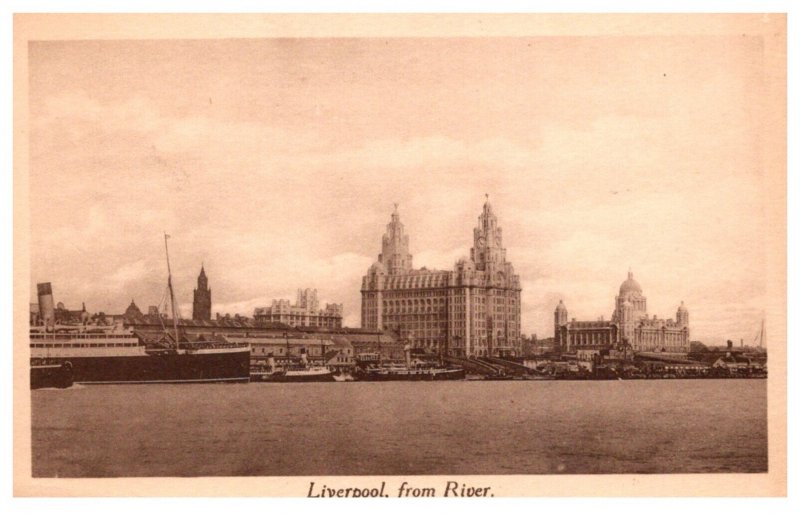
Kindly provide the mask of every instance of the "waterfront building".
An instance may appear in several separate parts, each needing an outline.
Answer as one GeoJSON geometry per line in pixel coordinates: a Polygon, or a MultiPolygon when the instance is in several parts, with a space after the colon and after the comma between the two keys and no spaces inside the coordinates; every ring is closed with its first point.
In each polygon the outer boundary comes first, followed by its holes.
{"type": "Polygon", "coordinates": [[[211,291],[208,287],[208,280],[204,269],[204,265],[201,265],[201,270],[197,280],[197,287],[194,291],[193,302],[193,310],[192,319],[197,320],[211,320],[211,308],[212,304],[211,297],[211,291]]]}
{"type": "Polygon", "coordinates": [[[325,354],[323,365],[332,371],[343,372],[352,372],[356,365],[354,348],[348,339],[342,336],[332,336],[333,344],[325,354]]]}
{"type": "Polygon", "coordinates": [[[689,353],[689,312],[682,301],[678,308],[675,319],[660,319],[656,316],[649,317],[647,311],[647,302],[641,287],[629,270],[627,279],[620,286],[619,293],[615,298],[615,307],[610,320],[586,321],[568,320],[568,311],[562,299],[554,310],[554,331],[556,346],[566,353],[572,353],[582,349],[591,350],[599,350],[617,347],[626,347],[638,352],[689,353]]]}
{"type": "Polygon", "coordinates": [[[400,362],[404,360],[404,349],[405,343],[390,331],[382,331],[363,329],[348,328],[339,333],[350,342],[353,348],[354,355],[357,356],[366,354],[379,355],[383,361],[394,362],[400,362]]]}
{"type": "Polygon", "coordinates": [[[279,323],[294,327],[321,327],[338,328],[342,327],[343,304],[326,304],[324,309],[320,309],[316,289],[298,289],[296,302],[293,306],[288,299],[273,300],[270,307],[259,307],[254,310],[254,319],[257,324],[279,323]]]}
{"type": "Polygon", "coordinates": [[[230,335],[226,337],[227,341],[240,344],[249,344],[251,351],[251,362],[265,360],[272,356],[278,365],[283,365],[289,363],[296,363],[300,361],[301,355],[305,354],[309,364],[324,364],[330,348],[334,346],[334,342],[330,338],[312,337],[298,337],[298,334],[291,333],[281,334],[242,334],[230,335]]]}
{"type": "MultiPolygon", "coordinates": [[[[403,361],[403,344],[390,332],[385,332],[343,327],[292,327],[279,323],[268,324],[258,323],[251,319],[239,316],[221,316],[216,319],[208,321],[179,319],[178,326],[180,333],[192,338],[203,337],[209,339],[223,336],[230,341],[255,343],[255,351],[251,353],[251,358],[266,358],[271,351],[276,358],[286,356],[286,341],[288,337],[290,351],[287,353],[293,357],[299,356],[301,349],[305,348],[310,359],[316,363],[321,363],[327,353],[334,349],[351,348],[350,352],[345,351],[343,356],[349,359],[337,361],[344,366],[348,366],[353,358],[361,354],[379,354],[383,361],[403,361]]],[[[126,327],[145,336],[154,336],[163,334],[165,325],[170,330],[173,322],[168,318],[156,319],[147,317],[127,321],[126,327]]]]}
{"type": "Polygon", "coordinates": [[[414,269],[409,248],[409,237],[405,232],[396,205],[382,240],[382,251],[362,279],[362,298],[361,313],[362,327],[371,330],[391,330],[398,334],[399,338],[431,353],[446,353],[458,356],[517,355],[520,347],[520,279],[507,259],[500,226],[487,197],[473,234],[473,244],[469,258],[460,258],[452,271],[430,270],[426,268],[414,269]]]}

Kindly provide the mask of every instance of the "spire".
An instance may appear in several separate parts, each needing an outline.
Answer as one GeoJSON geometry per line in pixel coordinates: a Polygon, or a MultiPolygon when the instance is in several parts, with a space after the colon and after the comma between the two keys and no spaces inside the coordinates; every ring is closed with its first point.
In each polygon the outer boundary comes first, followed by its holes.
{"type": "Polygon", "coordinates": [[[484,216],[488,218],[489,217],[493,216],[491,204],[489,202],[489,195],[487,192],[485,195],[485,201],[483,210],[484,216]]]}
{"type": "Polygon", "coordinates": [[[208,279],[205,272],[203,260],[201,263],[201,269],[197,279],[197,287],[194,291],[192,320],[211,320],[211,291],[208,286],[208,279]]]}

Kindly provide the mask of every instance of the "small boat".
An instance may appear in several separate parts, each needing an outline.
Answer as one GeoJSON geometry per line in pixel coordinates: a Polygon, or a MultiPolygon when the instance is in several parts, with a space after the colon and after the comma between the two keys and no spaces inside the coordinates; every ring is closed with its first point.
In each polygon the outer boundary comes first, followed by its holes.
{"type": "Polygon", "coordinates": [[[251,382],[332,382],[336,380],[332,372],[328,369],[322,366],[310,366],[312,367],[293,368],[270,371],[265,370],[261,371],[251,370],[250,379],[251,382]]]}
{"type": "Polygon", "coordinates": [[[309,367],[279,371],[273,374],[270,380],[276,382],[331,382],[335,381],[333,373],[325,367],[321,366],[313,366],[309,367]]]}
{"type": "Polygon", "coordinates": [[[331,382],[336,381],[333,372],[326,367],[317,365],[309,365],[307,355],[303,350],[299,365],[285,365],[283,368],[276,366],[274,357],[270,354],[267,366],[251,366],[250,373],[250,382],[331,382]]]}
{"type": "Polygon", "coordinates": [[[461,380],[465,379],[465,370],[461,368],[437,368],[439,367],[425,368],[393,367],[386,367],[382,368],[369,368],[362,371],[358,376],[358,380],[371,381],[430,381],[453,380],[461,380]]]}
{"type": "Polygon", "coordinates": [[[428,363],[412,363],[411,356],[411,344],[406,344],[404,348],[405,358],[405,365],[381,365],[379,360],[377,366],[369,364],[356,370],[356,379],[366,381],[431,381],[454,380],[464,380],[466,376],[465,368],[455,367],[436,366],[428,363]]]}

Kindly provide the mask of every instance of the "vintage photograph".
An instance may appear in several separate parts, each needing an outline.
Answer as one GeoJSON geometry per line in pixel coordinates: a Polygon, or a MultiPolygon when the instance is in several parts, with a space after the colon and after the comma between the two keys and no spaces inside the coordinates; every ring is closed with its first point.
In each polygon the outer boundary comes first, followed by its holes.
{"type": "MultiPolygon", "coordinates": [[[[751,479],[769,495],[785,493],[786,210],[785,113],[786,20],[783,14],[558,17],[558,32],[534,15],[485,20],[488,32],[430,31],[430,17],[420,21],[418,34],[391,29],[395,15],[362,15],[360,22],[388,25],[385,35],[332,15],[275,17],[237,37],[223,31],[198,38],[194,15],[172,15],[191,26],[185,32],[154,16],[167,35],[71,37],[56,26],[109,27],[88,15],[15,16],[16,43],[15,65],[24,66],[22,97],[24,165],[15,167],[15,209],[26,221],[15,237],[28,265],[15,279],[15,338],[15,401],[24,398],[27,494],[36,495],[37,480],[57,488],[67,479],[174,477],[290,477],[280,496],[480,497],[527,492],[501,485],[517,476],[679,476],[751,479]],[[390,478],[346,483],[353,476],[390,478]]],[[[134,32],[147,16],[114,18],[134,32]]],[[[481,25],[480,15],[463,15],[461,28],[481,25]]]]}

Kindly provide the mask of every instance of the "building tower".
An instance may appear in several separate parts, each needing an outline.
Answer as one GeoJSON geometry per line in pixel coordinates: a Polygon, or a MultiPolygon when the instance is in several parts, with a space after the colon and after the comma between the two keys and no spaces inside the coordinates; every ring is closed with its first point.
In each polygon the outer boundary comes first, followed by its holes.
{"type": "Polygon", "coordinates": [[[634,342],[635,328],[639,321],[647,318],[647,307],[646,298],[642,293],[642,289],[638,282],[633,278],[633,273],[629,270],[627,275],[627,279],[620,285],[619,294],[615,300],[615,309],[612,315],[612,321],[618,323],[622,339],[631,344],[634,342]]]}
{"type": "Polygon", "coordinates": [[[687,309],[682,300],[681,303],[677,310],[676,315],[676,321],[678,326],[682,328],[684,327],[688,327],[689,323],[689,314],[687,309]]]}
{"type": "Polygon", "coordinates": [[[315,289],[306,288],[305,290],[301,289],[297,289],[297,297],[296,306],[303,309],[307,312],[316,314],[319,310],[319,303],[317,295],[317,290],[315,289]]]}
{"type": "Polygon", "coordinates": [[[496,270],[502,269],[506,259],[506,251],[502,246],[502,229],[498,226],[497,219],[492,210],[487,194],[482,213],[479,217],[478,226],[474,228],[474,244],[471,250],[471,259],[475,264],[477,270],[484,271],[491,273],[496,270]]]}
{"type": "Polygon", "coordinates": [[[568,312],[566,306],[561,299],[555,310],[554,315],[554,343],[558,348],[562,348],[561,339],[561,332],[560,327],[566,325],[568,321],[568,312]]]}
{"type": "Polygon", "coordinates": [[[390,275],[394,275],[406,273],[412,270],[412,256],[409,251],[409,238],[404,232],[404,225],[399,221],[398,205],[395,204],[390,223],[387,226],[387,230],[382,239],[382,251],[379,256],[378,260],[390,275]]]}
{"type": "Polygon", "coordinates": [[[459,356],[514,355],[520,350],[520,281],[502,246],[502,233],[487,197],[474,231],[474,243],[470,258],[459,259],[452,271],[422,268],[414,270],[409,249],[409,238],[404,232],[396,207],[382,241],[382,252],[363,277],[361,291],[362,297],[361,312],[362,328],[373,330],[392,330],[413,347],[432,354],[444,352],[459,356]]]}
{"type": "Polygon", "coordinates": [[[204,270],[204,266],[201,266],[201,270],[197,280],[197,287],[194,291],[192,320],[211,320],[211,291],[208,287],[208,281],[204,270]]]}

